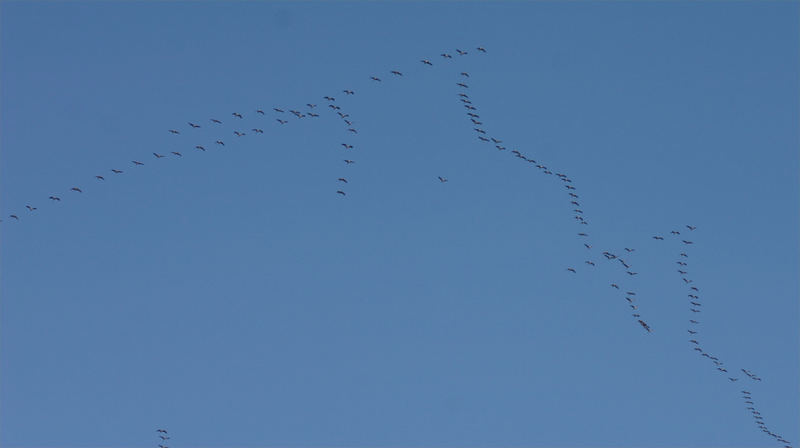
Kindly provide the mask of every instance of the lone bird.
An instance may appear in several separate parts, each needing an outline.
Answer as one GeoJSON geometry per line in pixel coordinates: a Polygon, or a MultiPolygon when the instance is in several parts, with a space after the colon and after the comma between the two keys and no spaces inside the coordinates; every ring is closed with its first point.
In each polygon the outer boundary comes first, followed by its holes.
{"type": "Polygon", "coordinates": [[[449,180],[441,176],[438,176],[438,180],[439,179],[441,183],[444,183],[448,181],[449,180]]]}
{"type": "Polygon", "coordinates": [[[349,165],[350,164],[356,163],[352,160],[345,159],[344,162],[349,165]]]}

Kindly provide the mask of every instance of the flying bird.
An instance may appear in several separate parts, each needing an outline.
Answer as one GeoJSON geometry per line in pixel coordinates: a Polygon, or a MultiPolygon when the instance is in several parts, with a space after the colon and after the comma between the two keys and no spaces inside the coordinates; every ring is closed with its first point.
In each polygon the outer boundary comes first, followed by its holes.
{"type": "Polygon", "coordinates": [[[430,66],[434,65],[429,61],[430,60],[425,59],[421,60],[422,63],[430,66]]]}
{"type": "Polygon", "coordinates": [[[76,187],[73,187],[69,190],[73,191],[77,191],[76,192],[82,193],[82,190],[80,188],[76,187]]]}
{"type": "Polygon", "coordinates": [[[262,109],[258,109],[257,108],[256,113],[263,115],[265,114],[263,110],[262,109]]]}
{"type": "Polygon", "coordinates": [[[170,129],[169,132],[173,134],[180,134],[180,132],[176,130],[172,129],[170,129]]]}
{"type": "Polygon", "coordinates": [[[9,215],[9,217],[14,219],[18,221],[19,221],[19,217],[16,215],[13,214],[9,215]]]}
{"type": "Polygon", "coordinates": [[[155,152],[153,152],[153,155],[157,158],[162,158],[166,156],[162,155],[161,155],[155,152]]]}
{"type": "Polygon", "coordinates": [[[486,53],[486,49],[482,47],[477,47],[477,50],[481,52],[486,53]]]}
{"type": "Polygon", "coordinates": [[[34,207],[30,205],[26,205],[25,207],[30,211],[32,212],[33,211],[37,210],[37,207],[34,207]]]}
{"type": "Polygon", "coordinates": [[[692,231],[696,229],[696,227],[694,226],[686,225],[687,228],[692,231]]]}
{"type": "Polygon", "coordinates": [[[193,122],[188,122],[189,125],[193,128],[200,128],[201,126],[197,124],[191,123],[193,122]]]}
{"type": "Polygon", "coordinates": [[[444,183],[448,181],[449,180],[440,176],[438,176],[438,180],[439,179],[441,183],[444,183]]]}
{"type": "Polygon", "coordinates": [[[466,72],[461,72],[461,75],[465,77],[469,77],[469,74],[466,72]]]}
{"type": "Polygon", "coordinates": [[[372,79],[372,80],[380,82],[381,80],[380,78],[373,76],[371,76],[370,79],[372,79]]]}
{"type": "Polygon", "coordinates": [[[216,140],[215,143],[216,144],[220,145],[225,146],[224,142],[220,140],[216,140]]]}
{"type": "Polygon", "coordinates": [[[232,116],[242,119],[244,117],[240,114],[235,112],[231,114],[233,115],[232,116]]]}
{"type": "Polygon", "coordinates": [[[142,162],[136,161],[135,160],[131,162],[133,163],[133,164],[138,166],[145,165],[142,162]]]}
{"type": "Polygon", "coordinates": [[[49,196],[49,199],[55,201],[60,201],[61,199],[59,197],[55,196],[49,196]]]}
{"type": "Polygon", "coordinates": [[[468,52],[460,50],[461,49],[456,49],[456,52],[460,55],[464,55],[468,54],[468,52]]]}
{"type": "Polygon", "coordinates": [[[104,177],[100,175],[96,175],[95,178],[99,180],[105,180],[105,178],[104,177]]]}
{"type": "Polygon", "coordinates": [[[573,273],[576,273],[576,270],[575,269],[570,267],[571,268],[567,268],[567,270],[573,273]]]}
{"type": "Polygon", "coordinates": [[[120,174],[124,172],[125,171],[115,169],[111,169],[112,172],[116,174],[120,174]]]}
{"type": "Polygon", "coordinates": [[[356,163],[352,160],[345,159],[344,162],[349,165],[350,164],[356,163]]]}
{"type": "Polygon", "coordinates": [[[338,191],[335,193],[342,195],[342,196],[346,196],[346,193],[340,190],[336,190],[338,191]]]}
{"type": "Polygon", "coordinates": [[[338,178],[337,180],[344,183],[348,183],[347,179],[345,178],[338,178]]]}
{"type": "Polygon", "coordinates": [[[180,152],[172,151],[171,153],[174,155],[179,156],[177,157],[182,157],[182,154],[180,152]]]}
{"type": "Polygon", "coordinates": [[[223,123],[220,120],[216,119],[210,119],[213,123],[219,124],[223,123]]]}

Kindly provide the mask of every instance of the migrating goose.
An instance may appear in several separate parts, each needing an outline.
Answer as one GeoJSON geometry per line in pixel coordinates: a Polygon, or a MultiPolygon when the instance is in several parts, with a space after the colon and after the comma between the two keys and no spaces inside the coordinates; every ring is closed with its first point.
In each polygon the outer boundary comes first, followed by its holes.
{"type": "Polygon", "coordinates": [[[162,158],[166,156],[162,155],[161,155],[155,152],[153,152],[153,155],[157,158],[162,158]]]}
{"type": "Polygon", "coordinates": [[[265,114],[263,110],[262,109],[258,109],[257,108],[256,113],[263,115],[265,114]]]}
{"type": "Polygon", "coordinates": [[[169,132],[173,134],[180,134],[180,132],[176,130],[172,129],[170,129],[169,132]]]}
{"type": "Polygon", "coordinates": [[[370,78],[375,81],[376,81],[380,82],[381,80],[380,78],[373,76],[370,77],[370,78]]]}
{"type": "Polygon", "coordinates": [[[73,187],[69,190],[73,191],[77,191],[76,192],[82,193],[82,190],[80,188],[76,187],[73,187]]]}
{"type": "Polygon", "coordinates": [[[182,154],[180,152],[172,151],[171,153],[174,155],[179,156],[177,157],[182,157],[182,154]]]}
{"type": "Polygon", "coordinates": [[[460,55],[464,55],[468,54],[468,52],[460,50],[461,49],[456,49],[456,52],[460,55]]]}
{"type": "Polygon", "coordinates": [[[345,178],[338,178],[337,180],[344,183],[348,183],[347,179],[345,178]]]}
{"type": "Polygon", "coordinates": [[[352,160],[345,159],[344,162],[349,165],[350,164],[356,163],[352,160]]]}
{"type": "Polygon", "coordinates": [[[216,119],[210,119],[213,123],[219,124],[223,123],[220,120],[216,119]]]}
{"type": "Polygon", "coordinates": [[[439,179],[441,183],[444,183],[448,181],[447,179],[440,176],[438,176],[438,180],[439,179]]]}
{"type": "Polygon", "coordinates": [[[111,169],[112,172],[116,174],[120,174],[124,172],[125,171],[115,169],[111,169]]]}
{"type": "Polygon", "coordinates": [[[240,114],[235,112],[231,114],[233,115],[233,116],[241,119],[244,117],[240,114]]]}
{"type": "Polygon", "coordinates": [[[105,178],[104,177],[100,175],[96,175],[95,178],[99,180],[105,180],[105,178]]]}
{"type": "Polygon", "coordinates": [[[573,273],[576,273],[576,270],[575,269],[570,267],[571,268],[567,268],[567,270],[573,273]]]}
{"type": "Polygon", "coordinates": [[[421,60],[422,63],[430,66],[434,65],[429,61],[430,60],[425,59],[421,60]]]}
{"type": "Polygon", "coordinates": [[[132,161],[133,164],[137,166],[141,166],[145,164],[141,163],[143,162],[135,161],[136,160],[132,161]]]}
{"type": "Polygon", "coordinates": [[[215,143],[216,144],[223,146],[225,146],[225,143],[224,142],[220,140],[216,140],[215,143]]]}
{"type": "Polygon", "coordinates": [[[26,205],[25,207],[30,211],[32,212],[33,211],[37,210],[37,207],[34,207],[30,205],[26,205]]]}
{"type": "Polygon", "coordinates": [[[336,190],[338,191],[335,193],[342,195],[342,196],[346,196],[346,193],[340,190],[336,190]]]}
{"type": "Polygon", "coordinates": [[[486,53],[486,49],[482,47],[477,47],[477,50],[481,52],[486,53]]]}
{"type": "Polygon", "coordinates": [[[60,201],[61,199],[59,197],[55,196],[49,196],[49,199],[55,201],[60,201]]]}
{"type": "Polygon", "coordinates": [[[396,70],[392,70],[391,73],[392,74],[398,76],[402,76],[404,75],[400,72],[396,70]]]}
{"type": "Polygon", "coordinates": [[[201,126],[197,124],[191,123],[193,122],[188,122],[189,125],[193,128],[200,128],[201,126]]]}

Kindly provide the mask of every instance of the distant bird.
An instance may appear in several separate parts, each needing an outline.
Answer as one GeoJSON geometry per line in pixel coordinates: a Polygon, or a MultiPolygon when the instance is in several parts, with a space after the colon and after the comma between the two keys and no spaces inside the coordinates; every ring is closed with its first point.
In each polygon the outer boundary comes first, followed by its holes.
{"type": "Polygon", "coordinates": [[[251,130],[256,133],[262,134],[265,132],[261,129],[257,128],[252,128],[251,130]]]}
{"type": "Polygon", "coordinates": [[[491,138],[492,141],[497,144],[502,143],[502,140],[494,139],[496,138],[491,138]]]}
{"type": "Polygon", "coordinates": [[[162,429],[158,429],[155,431],[166,434],[167,432],[166,430],[162,429]]]}
{"type": "Polygon", "coordinates": [[[174,155],[179,156],[177,157],[182,157],[182,154],[180,152],[172,151],[171,153],[174,155]]]}
{"type": "Polygon", "coordinates": [[[576,273],[576,270],[575,269],[570,267],[571,268],[567,268],[567,270],[573,273],[576,273]]]}
{"type": "Polygon", "coordinates": [[[215,143],[216,144],[223,146],[225,146],[225,143],[224,142],[220,140],[216,140],[215,143]]]}
{"type": "Polygon", "coordinates": [[[26,205],[25,207],[30,211],[32,212],[33,211],[37,210],[37,207],[34,207],[30,205],[26,205]]]}
{"type": "Polygon", "coordinates": [[[105,180],[105,178],[104,177],[100,175],[96,175],[95,178],[99,180],[105,180]]]}
{"type": "Polygon", "coordinates": [[[396,70],[392,70],[391,73],[392,74],[398,76],[402,76],[404,75],[400,72],[396,70]]]}
{"type": "Polygon", "coordinates": [[[461,49],[456,49],[456,52],[460,55],[464,55],[468,54],[468,52],[460,50],[461,49]]]}
{"type": "Polygon", "coordinates": [[[193,122],[188,122],[189,125],[193,128],[200,128],[201,126],[197,124],[191,123],[193,122]]]}
{"type": "Polygon", "coordinates": [[[372,79],[372,80],[380,82],[381,80],[380,78],[373,76],[371,76],[370,79],[372,79]]]}
{"type": "Polygon", "coordinates": [[[349,165],[350,164],[356,163],[352,160],[345,159],[344,162],[349,165]]]}
{"type": "Polygon", "coordinates": [[[176,130],[172,129],[170,129],[169,132],[173,134],[180,134],[180,132],[176,130]]]}
{"type": "Polygon", "coordinates": [[[430,66],[434,65],[429,61],[430,60],[425,59],[421,60],[422,63],[430,66]]]}
{"type": "Polygon", "coordinates": [[[584,263],[591,265],[591,266],[595,266],[595,263],[591,261],[587,261],[584,263]]]}
{"type": "Polygon", "coordinates": [[[481,52],[486,53],[486,49],[482,47],[477,47],[477,50],[481,52]]]}
{"type": "Polygon", "coordinates": [[[210,119],[213,123],[219,124],[223,123],[220,120],[216,119],[210,119]]]}
{"type": "Polygon", "coordinates": [[[468,88],[468,85],[458,82],[460,83],[455,83],[459,86],[464,88],[468,88]]]}
{"type": "Polygon", "coordinates": [[[346,193],[340,190],[336,190],[338,191],[335,193],[342,195],[342,196],[346,196],[346,193]]]}
{"type": "Polygon", "coordinates": [[[461,72],[461,75],[465,77],[469,77],[470,75],[466,72],[461,72]]]}
{"type": "Polygon", "coordinates": [[[682,240],[683,243],[689,245],[689,244],[693,244],[693,242],[692,241],[682,240]]]}
{"type": "Polygon", "coordinates": [[[441,55],[443,58],[447,58],[448,59],[452,58],[452,56],[446,53],[442,53],[441,55]]]}
{"type": "Polygon", "coordinates": [[[276,119],[279,123],[283,125],[284,124],[288,123],[288,121],[280,119],[276,119]]]}
{"type": "Polygon", "coordinates": [[[339,182],[348,183],[347,179],[345,178],[339,178],[337,179],[339,182]]]}
{"type": "Polygon", "coordinates": [[[680,235],[680,232],[674,230],[670,232],[671,234],[676,235],[680,235]]]}
{"type": "Polygon", "coordinates": [[[578,233],[579,236],[588,237],[588,234],[584,233],[578,233]]]}
{"type": "Polygon", "coordinates": [[[664,240],[664,238],[660,236],[654,236],[651,238],[658,240],[664,240]]]}
{"type": "Polygon", "coordinates": [[[686,225],[687,228],[692,231],[696,229],[696,227],[688,225],[686,225]]]}
{"type": "Polygon", "coordinates": [[[137,161],[133,160],[135,161],[132,161],[133,164],[137,166],[145,165],[141,162],[137,161]]]}
{"type": "Polygon", "coordinates": [[[688,256],[687,254],[682,252],[681,254],[680,252],[680,256],[684,257],[688,257],[688,256]]]}
{"type": "Polygon", "coordinates": [[[313,117],[319,117],[319,114],[309,112],[308,115],[308,116],[313,117]]]}
{"type": "Polygon", "coordinates": [[[155,152],[153,152],[153,155],[157,158],[162,158],[166,156],[162,155],[161,155],[155,152]]]}
{"type": "Polygon", "coordinates": [[[354,95],[355,92],[351,90],[343,90],[344,93],[348,95],[354,95]]]}
{"type": "Polygon", "coordinates": [[[613,283],[609,286],[616,288],[616,289],[620,289],[618,285],[613,283]]]}
{"type": "Polygon", "coordinates": [[[695,324],[699,324],[699,321],[694,320],[690,320],[691,323],[695,324]]]}
{"type": "Polygon", "coordinates": [[[439,176],[438,175],[438,179],[439,179],[441,183],[444,183],[448,181],[449,180],[443,177],[439,176]]]}
{"type": "Polygon", "coordinates": [[[697,331],[691,330],[689,330],[687,331],[691,334],[697,334],[697,331]]]}
{"type": "Polygon", "coordinates": [[[265,114],[263,110],[262,109],[258,109],[257,108],[256,113],[263,115],[265,114]]]}
{"type": "Polygon", "coordinates": [[[631,276],[639,274],[636,272],[626,271],[627,274],[631,275],[631,276]]]}
{"type": "Polygon", "coordinates": [[[82,193],[82,190],[80,188],[76,187],[73,187],[69,190],[73,191],[77,191],[76,192],[82,193]]]}
{"type": "Polygon", "coordinates": [[[162,435],[158,436],[163,440],[169,440],[170,438],[170,437],[162,435]]]}
{"type": "Polygon", "coordinates": [[[342,146],[346,148],[344,149],[353,149],[353,145],[350,145],[345,143],[341,143],[342,146]]]}
{"type": "Polygon", "coordinates": [[[124,172],[125,171],[115,169],[111,169],[112,172],[116,174],[120,174],[124,172]]]}
{"type": "Polygon", "coordinates": [[[242,119],[244,117],[240,114],[235,112],[231,114],[233,115],[232,116],[242,119]]]}
{"type": "Polygon", "coordinates": [[[356,134],[358,133],[356,129],[352,128],[349,128],[348,131],[356,134]]]}
{"type": "Polygon", "coordinates": [[[626,246],[625,251],[630,252],[636,251],[634,250],[636,249],[627,248],[626,246]]]}
{"type": "Polygon", "coordinates": [[[592,246],[586,243],[584,243],[584,245],[587,249],[591,249],[592,247],[592,246]]]}
{"type": "Polygon", "coordinates": [[[245,133],[238,131],[234,131],[234,133],[235,135],[240,137],[246,135],[245,133]]]}
{"type": "Polygon", "coordinates": [[[19,217],[16,215],[13,214],[9,215],[9,217],[14,219],[18,221],[19,221],[19,217]]]}
{"type": "Polygon", "coordinates": [[[55,201],[60,201],[61,199],[59,197],[55,196],[49,196],[49,199],[55,201]]]}
{"type": "Polygon", "coordinates": [[[310,108],[312,108],[312,109],[316,107],[316,104],[307,103],[306,105],[310,108]]]}
{"type": "Polygon", "coordinates": [[[333,102],[331,101],[335,101],[335,98],[334,97],[326,96],[322,98],[324,98],[324,99],[333,102]]]}
{"type": "Polygon", "coordinates": [[[651,332],[651,329],[648,324],[641,320],[638,320],[638,321],[640,324],[648,333],[651,332]]]}

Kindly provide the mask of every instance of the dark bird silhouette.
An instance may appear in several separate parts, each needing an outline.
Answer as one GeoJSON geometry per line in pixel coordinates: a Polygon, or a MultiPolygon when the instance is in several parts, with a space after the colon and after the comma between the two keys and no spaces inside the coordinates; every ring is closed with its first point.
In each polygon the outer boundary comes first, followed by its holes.
{"type": "Polygon", "coordinates": [[[439,179],[441,183],[444,183],[448,181],[447,179],[440,176],[438,176],[438,180],[439,179]]]}
{"type": "Polygon", "coordinates": [[[336,190],[338,191],[335,193],[342,195],[342,196],[346,196],[346,193],[340,190],[336,190]]]}
{"type": "Polygon", "coordinates": [[[261,129],[256,128],[252,128],[251,130],[256,133],[263,134],[264,131],[261,129]]]}
{"type": "Polygon", "coordinates": [[[353,145],[350,145],[345,143],[341,143],[342,146],[346,148],[344,149],[353,149],[353,145]]]}
{"type": "Polygon", "coordinates": [[[591,261],[587,261],[584,263],[591,265],[591,266],[595,266],[595,263],[591,261]]]}
{"type": "Polygon", "coordinates": [[[584,233],[578,233],[579,236],[588,237],[588,234],[584,233]]]}
{"type": "Polygon", "coordinates": [[[697,334],[697,331],[691,330],[689,330],[687,331],[691,334],[697,334]]]}
{"type": "Polygon", "coordinates": [[[153,155],[157,158],[162,158],[166,156],[162,155],[161,155],[155,152],[153,152],[153,155]]]}
{"type": "Polygon", "coordinates": [[[258,109],[257,108],[256,113],[263,115],[265,115],[264,111],[262,109],[258,109]]]}
{"type": "Polygon", "coordinates": [[[354,95],[355,92],[354,91],[345,89],[346,90],[343,90],[344,93],[348,95],[354,95]]]}
{"type": "Polygon", "coordinates": [[[464,88],[468,88],[468,85],[458,82],[460,83],[455,83],[459,86],[464,88]]]}
{"type": "Polygon", "coordinates": [[[49,196],[49,199],[55,201],[60,201],[61,199],[59,197],[55,196],[49,196]]]}
{"type": "Polygon", "coordinates": [[[105,180],[105,178],[104,177],[100,175],[96,175],[95,178],[99,180],[105,180]]]}
{"type": "Polygon", "coordinates": [[[680,235],[680,232],[674,230],[670,232],[671,234],[676,235],[680,235]]]}
{"type": "Polygon", "coordinates": [[[477,50],[481,52],[486,53],[486,49],[482,47],[477,47],[477,50]]]}
{"type": "Polygon", "coordinates": [[[356,134],[358,133],[356,129],[352,128],[349,128],[348,131],[356,134]]]}
{"type": "Polygon", "coordinates": [[[224,142],[220,140],[216,140],[215,143],[216,144],[223,146],[225,146],[225,143],[224,142]]]}
{"type": "Polygon", "coordinates": [[[280,119],[276,119],[279,123],[283,125],[284,124],[288,123],[288,121],[280,119]]]}
{"type": "Polygon", "coordinates": [[[402,76],[404,75],[400,72],[396,70],[392,70],[391,73],[392,74],[398,76],[402,76]]]}
{"type": "Polygon", "coordinates": [[[660,240],[664,240],[664,238],[660,236],[653,236],[653,239],[660,240]]]}
{"type": "Polygon", "coordinates": [[[691,231],[695,230],[697,228],[694,226],[686,225],[687,228],[691,231]]]}
{"type": "Polygon", "coordinates": [[[442,53],[441,56],[444,58],[448,59],[452,58],[452,56],[446,53],[442,53]]]}
{"type": "Polygon", "coordinates": [[[111,169],[112,172],[116,174],[120,174],[124,172],[123,170],[111,169]]]}
{"type": "Polygon", "coordinates": [[[231,114],[233,115],[232,116],[242,119],[244,117],[240,114],[235,112],[231,114]]]}
{"type": "Polygon", "coordinates": [[[370,79],[372,79],[372,80],[380,82],[381,80],[380,78],[373,76],[371,76],[370,79]]]}
{"type": "Polygon", "coordinates": [[[170,129],[169,132],[173,134],[180,134],[180,132],[176,130],[172,129],[170,129]]]}
{"type": "Polygon", "coordinates": [[[220,120],[216,119],[210,119],[213,123],[219,124],[223,123],[220,120]]]}
{"type": "Polygon", "coordinates": [[[339,182],[348,183],[347,179],[345,178],[339,178],[337,179],[339,182]]]}
{"type": "Polygon", "coordinates": [[[326,96],[322,98],[326,99],[324,100],[331,101],[335,101],[335,98],[334,97],[326,96]]]}
{"type": "Polygon", "coordinates": [[[30,205],[26,205],[25,207],[30,211],[32,212],[33,211],[37,210],[37,207],[34,207],[30,205]]]}
{"type": "Polygon", "coordinates": [[[686,240],[682,240],[683,243],[689,245],[689,244],[693,244],[693,242],[691,241],[686,240]]]}
{"type": "Polygon", "coordinates": [[[234,131],[234,133],[235,135],[240,137],[245,135],[245,133],[238,131],[234,131]]]}
{"type": "Polygon", "coordinates": [[[636,249],[627,248],[625,248],[625,251],[630,252],[636,251],[634,250],[636,249]]]}
{"type": "Polygon", "coordinates": [[[423,62],[421,63],[431,66],[434,64],[430,63],[432,62],[426,59],[424,59],[420,61],[423,62]]]}
{"type": "Polygon", "coordinates": [[[613,283],[609,286],[616,288],[616,289],[620,289],[618,285],[613,283]]]}
{"type": "Polygon", "coordinates": [[[350,164],[356,163],[352,160],[345,159],[344,162],[349,165],[350,164]]]}
{"type": "Polygon", "coordinates": [[[177,157],[182,157],[182,154],[180,152],[172,151],[171,153],[174,155],[179,156],[177,157]]]}
{"type": "Polygon", "coordinates": [[[465,77],[469,77],[470,75],[466,72],[461,72],[461,75],[465,77]]]}
{"type": "Polygon", "coordinates": [[[19,221],[19,217],[16,215],[13,214],[9,215],[9,217],[14,219],[18,221],[19,221]]]}
{"type": "Polygon", "coordinates": [[[191,123],[193,122],[188,122],[189,125],[193,128],[200,128],[201,126],[197,124],[191,123]]]}
{"type": "Polygon", "coordinates": [[[158,429],[155,431],[166,434],[167,432],[166,430],[162,429],[158,429]]]}
{"type": "Polygon", "coordinates": [[[576,273],[576,270],[575,269],[570,267],[571,268],[567,268],[567,270],[573,273],[576,273]]]}
{"type": "Polygon", "coordinates": [[[76,187],[73,187],[69,190],[73,191],[77,191],[76,192],[82,193],[82,190],[80,188],[76,187]]]}
{"type": "Polygon", "coordinates": [[[468,52],[460,50],[461,49],[456,49],[456,52],[460,55],[464,55],[468,54],[468,52]]]}
{"type": "Polygon", "coordinates": [[[638,321],[640,324],[648,333],[651,332],[651,329],[648,324],[641,320],[638,320],[638,321]]]}
{"type": "Polygon", "coordinates": [[[132,161],[133,164],[137,166],[145,165],[141,162],[137,161],[133,160],[135,161],[132,161]]]}

